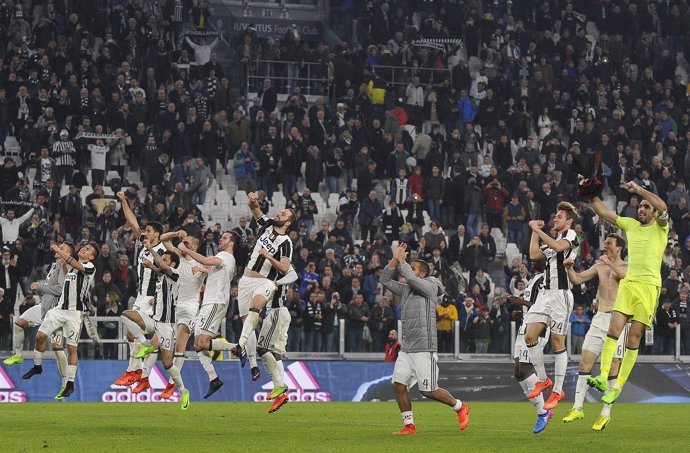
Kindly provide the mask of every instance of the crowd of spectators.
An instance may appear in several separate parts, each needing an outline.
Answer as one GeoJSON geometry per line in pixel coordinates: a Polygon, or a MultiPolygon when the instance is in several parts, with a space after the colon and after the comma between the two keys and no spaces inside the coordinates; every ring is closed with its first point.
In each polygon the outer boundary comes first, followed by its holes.
{"type": "MultiPolygon", "coordinates": [[[[94,299],[97,315],[117,315],[128,305],[137,281],[132,269],[134,242],[115,201],[105,193],[125,185],[131,206],[142,222],[156,220],[170,230],[182,228],[202,238],[202,253],[214,254],[221,229],[234,226],[249,241],[256,232],[250,218],[236,225],[209,224],[200,207],[218,175],[227,172],[240,191],[260,190],[261,209],[267,213],[279,193],[300,216],[291,236],[296,247],[293,262],[302,280],[287,297],[292,319],[288,349],[333,352],[344,320],[349,351],[382,351],[399,314],[396,298],[384,291],[377,279],[397,240],[408,243],[413,257],[426,258],[448,291],[438,309],[439,342],[442,352],[454,351],[454,321],[460,321],[460,352],[510,352],[510,322],[521,318],[502,295],[520,295],[531,274],[530,264],[519,257],[502,259],[506,242],[526,253],[530,219],[550,220],[559,201],[574,200],[578,177],[572,170],[573,155],[602,151],[601,173],[607,197],[621,215],[635,217],[638,199],[621,188],[632,179],[668,202],[673,226],[662,272],[664,281],[654,335],[655,352],[673,353],[675,329],[682,328],[684,353],[690,352],[690,316],[687,303],[690,257],[690,198],[683,179],[690,169],[690,125],[686,63],[690,10],[682,1],[509,1],[356,2],[361,31],[360,42],[309,43],[292,31],[279,41],[259,38],[252,26],[231,40],[229,68],[219,63],[219,38],[207,28],[213,13],[204,0],[31,2],[3,0],[0,11],[0,145],[8,135],[19,141],[19,158],[6,157],[0,170],[0,189],[3,199],[0,322],[0,350],[7,342],[19,287],[27,295],[29,283],[51,259],[49,244],[69,240],[78,246],[94,239],[101,245],[94,299]],[[256,97],[247,98],[246,77],[258,57],[286,61],[255,87],[256,97]],[[328,84],[301,82],[303,63],[318,63],[328,84]],[[319,212],[316,195],[328,203],[326,212],[319,212]],[[402,66],[396,78],[382,66],[402,66]],[[286,102],[278,102],[278,91],[289,91],[286,102]],[[82,187],[91,185],[93,193],[82,197],[82,187]],[[140,185],[126,180],[136,171],[140,185]],[[308,100],[304,92],[325,94],[308,100]]],[[[582,202],[576,268],[587,268],[597,259],[610,228],[582,202]]],[[[582,321],[593,315],[596,281],[573,288],[582,321]]],[[[239,332],[234,310],[229,311],[228,336],[239,332]]],[[[116,324],[101,325],[103,335],[117,335],[116,324]]]]}

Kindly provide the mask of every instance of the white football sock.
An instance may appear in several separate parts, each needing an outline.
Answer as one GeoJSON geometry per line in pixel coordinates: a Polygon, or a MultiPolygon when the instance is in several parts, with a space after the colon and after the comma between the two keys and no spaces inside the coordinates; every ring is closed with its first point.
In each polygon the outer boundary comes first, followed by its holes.
{"type": "Polygon", "coordinates": [[[587,379],[592,375],[590,374],[580,374],[577,381],[575,398],[573,408],[581,410],[583,406],[586,396],[589,387],[587,383],[587,379]]]}
{"type": "Polygon", "coordinates": [[[180,371],[177,366],[173,365],[168,369],[169,375],[170,373],[171,378],[176,385],[180,393],[184,393],[186,389],[183,382],[180,371]]]}
{"type": "Polygon", "coordinates": [[[137,340],[129,343],[130,351],[130,355],[129,364],[126,372],[131,372],[139,370],[142,368],[142,360],[134,357],[139,351],[141,347],[141,343],[137,340]]]}
{"type": "MultiPolygon", "coordinates": [[[[612,408],[612,404],[604,404],[603,409],[602,407],[601,415],[608,417],[610,417],[610,413],[612,408]]],[[[609,377],[608,381],[609,387],[612,387],[617,381],[617,375],[609,377]]]]}
{"type": "Polygon", "coordinates": [[[145,333],[137,323],[124,316],[121,316],[122,321],[128,331],[132,333],[136,340],[143,345],[149,346],[152,343],[145,337],[145,333]]]}
{"type": "Polygon", "coordinates": [[[251,367],[257,367],[257,354],[256,350],[257,346],[257,339],[256,334],[254,330],[252,330],[249,336],[246,347],[246,353],[251,367]]]}
{"type": "Polygon", "coordinates": [[[411,411],[407,411],[405,412],[401,412],[401,415],[404,425],[414,425],[413,416],[413,412],[411,411]]]}
{"type": "MultiPolygon", "coordinates": [[[[173,365],[176,367],[180,373],[185,361],[184,353],[176,353],[174,354],[173,365]]],[[[175,383],[172,378],[169,379],[169,383],[175,383]]]]}
{"type": "Polygon", "coordinates": [[[35,366],[42,366],[43,352],[40,352],[34,349],[34,357],[33,362],[35,366]]]}
{"type": "Polygon", "coordinates": [[[455,412],[459,412],[460,411],[462,407],[462,403],[461,400],[457,399],[456,398],[456,403],[452,408],[455,412]]]}
{"type": "Polygon", "coordinates": [[[255,330],[259,320],[259,313],[254,311],[250,310],[247,316],[244,321],[241,335],[238,343],[243,349],[248,347],[248,342],[252,340],[250,340],[250,334],[253,334],[255,330]]]}
{"type": "Polygon", "coordinates": [[[233,343],[230,343],[225,341],[217,340],[212,340],[211,343],[211,350],[216,351],[230,351],[237,344],[233,343]]]}
{"type": "Polygon", "coordinates": [[[201,351],[197,353],[197,354],[202,366],[206,372],[208,376],[210,381],[212,381],[218,377],[215,371],[209,351],[201,351]]]}
{"type": "Polygon", "coordinates": [[[532,346],[528,345],[528,349],[530,356],[530,358],[534,366],[536,372],[536,376],[539,381],[544,381],[548,378],[545,370],[543,350],[538,343],[532,346]]]}
{"type": "Polygon", "coordinates": [[[158,355],[159,351],[156,350],[144,359],[144,364],[142,374],[142,378],[148,378],[153,367],[158,359],[158,355]]]}
{"type": "Polygon", "coordinates": [[[77,365],[68,365],[68,368],[67,381],[74,382],[76,376],[77,370],[77,365]]]}
{"type": "Polygon", "coordinates": [[[54,350],[55,355],[59,372],[62,379],[63,387],[67,380],[68,368],[68,361],[64,350],[54,350]]]}
{"type": "Polygon", "coordinates": [[[560,352],[555,352],[555,371],[553,391],[557,393],[561,393],[565,377],[567,370],[568,360],[567,351],[563,350],[560,352]]]}
{"type": "Polygon", "coordinates": [[[612,406],[611,404],[604,404],[603,408],[602,408],[600,416],[601,415],[606,417],[610,417],[610,414],[612,406]]]}
{"type": "Polygon", "coordinates": [[[278,371],[279,371],[281,377],[280,378],[281,382],[285,383],[285,372],[284,365],[282,359],[281,360],[277,360],[276,363],[278,367],[278,371]]]}
{"type": "MultiPolygon", "coordinates": [[[[525,395],[526,396],[530,394],[538,380],[537,376],[535,374],[531,374],[530,376],[519,382],[520,386],[521,386],[525,395]]],[[[538,415],[542,414],[546,412],[543,407],[544,405],[544,401],[543,394],[540,393],[539,395],[533,398],[529,398],[529,401],[535,406],[538,415]]]]}
{"type": "Polygon", "coordinates": [[[279,367],[277,362],[275,358],[271,352],[268,352],[261,356],[261,359],[271,378],[274,386],[283,386],[284,382],[282,379],[282,375],[279,367]]]}
{"type": "Polygon", "coordinates": [[[23,350],[23,346],[25,335],[25,329],[15,324],[14,323],[13,328],[15,355],[22,358],[23,350]]]}

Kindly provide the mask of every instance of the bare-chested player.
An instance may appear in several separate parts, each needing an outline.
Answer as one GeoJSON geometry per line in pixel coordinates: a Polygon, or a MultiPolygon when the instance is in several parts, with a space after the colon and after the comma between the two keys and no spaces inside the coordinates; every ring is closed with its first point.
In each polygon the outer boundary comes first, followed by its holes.
{"type": "MultiPolygon", "coordinates": [[[[572,258],[564,262],[570,281],[575,285],[597,278],[599,282],[597,298],[597,312],[587,333],[583,344],[574,404],[563,420],[567,423],[584,418],[583,405],[588,388],[587,379],[591,375],[591,371],[601,353],[607,334],[620,281],[625,277],[627,270],[627,263],[621,258],[621,254],[625,247],[625,240],[617,234],[609,234],[604,243],[604,254],[594,266],[580,273],[574,271],[572,258]]],[[[616,380],[620,363],[623,357],[627,331],[624,335],[620,336],[615,357],[609,379],[616,380]]],[[[609,422],[611,405],[605,404],[599,417],[592,428],[597,431],[603,430],[609,422]]]]}

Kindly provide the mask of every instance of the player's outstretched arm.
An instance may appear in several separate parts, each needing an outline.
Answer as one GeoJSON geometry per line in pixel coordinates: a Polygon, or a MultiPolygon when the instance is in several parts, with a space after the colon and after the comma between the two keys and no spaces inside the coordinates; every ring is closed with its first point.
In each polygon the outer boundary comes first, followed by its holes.
{"type": "Polygon", "coordinates": [[[155,272],[162,273],[169,276],[172,274],[172,269],[165,263],[160,255],[151,247],[149,242],[145,239],[144,245],[151,255],[154,261],[155,268],[156,268],[155,272]]]}
{"type": "Polygon", "coordinates": [[[397,256],[397,253],[394,253],[392,258],[384,269],[380,279],[381,284],[387,289],[397,296],[402,296],[407,286],[406,284],[394,281],[392,277],[393,273],[397,267],[399,263],[397,256]]]}
{"type": "Polygon", "coordinates": [[[149,261],[143,261],[142,266],[146,268],[151,270],[153,272],[158,274],[163,273],[162,269],[157,266],[153,263],[149,261]]]}
{"type": "Polygon", "coordinates": [[[530,244],[529,248],[530,260],[534,261],[546,258],[540,248],[540,244],[539,237],[533,230],[530,239],[530,244]]]}
{"type": "Polygon", "coordinates": [[[120,191],[121,192],[117,192],[117,197],[121,203],[124,215],[127,222],[132,229],[134,236],[138,238],[141,234],[141,229],[136,218],[136,217],[131,209],[124,193],[120,191]]]}
{"type": "Polygon", "coordinates": [[[283,277],[276,281],[276,284],[280,286],[281,285],[287,285],[297,281],[298,277],[298,275],[294,269],[290,266],[288,271],[283,277]]]}
{"type": "Polygon", "coordinates": [[[617,221],[618,215],[614,212],[608,209],[603,202],[599,197],[594,197],[592,200],[591,205],[593,209],[598,216],[602,218],[609,223],[615,226],[617,221]]]}
{"type": "Polygon", "coordinates": [[[571,242],[565,239],[556,240],[544,231],[542,229],[544,225],[544,222],[540,220],[534,220],[529,222],[529,225],[533,232],[543,242],[549,247],[557,252],[563,252],[571,248],[572,246],[571,242]]]}
{"type": "Polygon", "coordinates": [[[433,282],[416,276],[410,265],[406,263],[407,251],[407,244],[402,244],[394,253],[394,255],[400,264],[400,273],[405,279],[410,289],[416,293],[430,299],[437,297],[438,293],[438,285],[433,282]]]}
{"type": "Polygon", "coordinates": [[[657,195],[648,191],[634,182],[630,182],[626,183],[626,189],[630,192],[639,195],[651,204],[654,209],[660,213],[657,219],[657,223],[664,228],[668,223],[668,217],[667,212],[668,208],[665,202],[657,195]]]}
{"type": "Polygon", "coordinates": [[[180,230],[175,232],[167,232],[160,236],[160,240],[168,252],[174,253],[179,256],[181,256],[181,251],[170,242],[174,238],[178,238],[183,239],[187,235],[184,230],[180,230]]]}
{"type": "Polygon", "coordinates": [[[197,252],[192,251],[185,246],[184,243],[180,243],[178,248],[200,264],[204,266],[223,266],[223,261],[219,258],[215,256],[213,257],[207,257],[202,255],[197,252]]]}
{"type": "Polygon", "coordinates": [[[254,192],[250,192],[248,195],[248,205],[252,214],[254,218],[254,219],[258,219],[262,217],[263,213],[260,208],[258,203],[257,196],[254,192]]]}
{"type": "Polygon", "coordinates": [[[571,258],[564,261],[563,263],[566,269],[567,274],[569,279],[571,283],[577,285],[593,279],[598,276],[597,270],[600,264],[598,263],[586,270],[582,272],[576,272],[573,267],[574,263],[574,259],[571,258]]]}
{"type": "Polygon", "coordinates": [[[66,262],[68,266],[76,269],[81,272],[84,272],[85,268],[79,261],[67,253],[62,251],[56,244],[51,245],[51,250],[55,253],[66,262]]]}

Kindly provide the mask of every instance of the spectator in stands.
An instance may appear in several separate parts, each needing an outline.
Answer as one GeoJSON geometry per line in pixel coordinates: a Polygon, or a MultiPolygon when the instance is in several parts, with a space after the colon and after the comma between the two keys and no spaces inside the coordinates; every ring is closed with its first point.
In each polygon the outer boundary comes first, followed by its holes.
{"type": "MultiPolygon", "coordinates": [[[[118,292],[114,291],[106,291],[105,303],[98,305],[96,315],[100,317],[106,317],[119,318],[124,310],[120,302],[120,296],[118,292]]],[[[105,321],[99,324],[99,334],[102,339],[118,339],[119,323],[115,320],[112,321],[105,321]]],[[[117,359],[117,344],[111,343],[103,345],[103,358],[107,360],[110,359],[117,359]]],[[[110,276],[109,271],[106,275],[110,276]]]]}
{"type": "Polygon", "coordinates": [[[339,292],[333,292],[330,298],[330,301],[322,306],[322,314],[323,318],[322,323],[322,351],[327,353],[336,352],[337,348],[338,340],[340,333],[340,327],[342,324],[342,320],[346,318],[348,314],[347,306],[341,303],[341,298],[339,292]]]}
{"type": "Polygon", "coordinates": [[[475,345],[475,352],[479,354],[483,354],[488,352],[488,348],[491,342],[491,335],[492,321],[489,315],[489,309],[485,307],[480,310],[479,315],[473,318],[472,335],[475,345]]]}
{"type": "Polygon", "coordinates": [[[362,352],[364,345],[363,330],[369,320],[371,312],[368,304],[364,303],[364,296],[362,292],[358,292],[354,296],[352,300],[348,305],[348,317],[347,321],[348,331],[348,342],[351,352],[362,352]]]}
{"type": "Polygon", "coordinates": [[[372,241],[381,224],[382,214],[383,209],[381,204],[378,200],[376,192],[372,190],[369,192],[368,197],[363,200],[359,214],[358,221],[360,228],[360,237],[364,242],[368,238],[372,241]]]}
{"type": "Polygon", "coordinates": [[[572,347],[572,354],[580,354],[582,350],[583,341],[592,321],[585,313],[582,305],[576,305],[573,311],[570,315],[569,321],[571,325],[572,347]]]}
{"type": "Polygon", "coordinates": [[[287,301],[286,306],[291,316],[291,322],[288,331],[288,340],[287,351],[302,351],[302,334],[304,322],[305,303],[301,299],[298,292],[289,287],[286,294],[287,301]]]}
{"type": "Polygon", "coordinates": [[[306,343],[305,348],[306,352],[320,352],[322,347],[322,331],[321,333],[323,319],[322,304],[318,297],[320,293],[317,288],[309,293],[305,311],[304,312],[304,328],[306,343]]]}
{"type": "Polygon", "coordinates": [[[380,352],[384,351],[384,345],[386,333],[390,331],[396,324],[396,319],[394,311],[390,305],[390,301],[387,296],[383,296],[373,307],[371,310],[371,316],[368,321],[368,325],[371,333],[372,343],[372,352],[380,352]]]}
{"type": "Polygon", "coordinates": [[[662,304],[657,310],[655,324],[654,353],[661,355],[671,355],[675,354],[675,332],[678,325],[678,316],[675,308],[672,307],[670,299],[662,295],[662,304]]]}
{"type": "Polygon", "coordinates": [[[436,306],[438,343],[439,352],[446,353],[453,352],[453,342],[454,322],[459,320],[457,308],[452,302],[450,296],[444,295],[441,304],[436,306]]]}
{"type": "Polygon", "coordinates": [[[247,141],[242,141],[237,152],[234,154],[234,172],[236,180],[238,184],[238,188],[247,192],[247,193],[255,191],[257,189],[256,178],[256,172],[259,165],[259,161],[253,152],[249,148],[247,141]]]}

